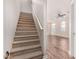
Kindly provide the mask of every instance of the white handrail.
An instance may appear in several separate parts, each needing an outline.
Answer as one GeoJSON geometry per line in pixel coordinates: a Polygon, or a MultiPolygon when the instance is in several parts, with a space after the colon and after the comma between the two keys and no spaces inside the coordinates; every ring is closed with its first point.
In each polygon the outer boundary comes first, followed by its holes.
{"type": "Polygon", "coordinates": [[[41,30],[43,30],[43,28],[39,20],[39,19],[35,13],[35,9],[33,7],[33,13],[36,18],[38,23],[41,30]]]}

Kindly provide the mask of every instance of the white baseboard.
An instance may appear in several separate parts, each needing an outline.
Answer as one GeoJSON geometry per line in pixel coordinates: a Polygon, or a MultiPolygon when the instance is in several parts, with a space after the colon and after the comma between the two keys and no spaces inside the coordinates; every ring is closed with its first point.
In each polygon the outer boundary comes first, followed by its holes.
{"type": "Polygon", "coordinates": [[[42,57],[44,58],[42,59],[48,59],[47,55],[46,55],[42,57]]]}
{"type": "Polygon", "coordinates": [[[53,33],[55,34],[51,34],[53,35],[62,37],[69,38],[69,35],[65,35],[59,34],[53,33]]]}

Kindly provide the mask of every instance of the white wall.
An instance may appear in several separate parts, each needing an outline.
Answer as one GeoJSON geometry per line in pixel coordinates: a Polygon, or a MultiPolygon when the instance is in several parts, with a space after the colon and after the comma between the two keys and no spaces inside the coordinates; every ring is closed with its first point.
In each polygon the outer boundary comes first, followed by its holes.
{"type": "Polygon", "coordinates": [[[35,23],[36,23],[36,25],[39,35],[42,48],[43,52],[43,59],[47,59],[47,51],[46,53],[47,46],[47,42],[48,34],[48,30],[46,29],[48,29],[47,25],[48,27],[47,20],[47,0],[32,0],[32,5],[33,3],[32,8],[34,10],[32,10],[35,23]],[[40,24],[39,26],[38,22],[39,20],[40,24]],[[42,27],[42,29],[40,28],[42,27]],[[37,22],[37,20],[38,20],[38,21],[37,22]],[[41,27],[40,26],[41,24],[41,27]]]}
{"type": "Polygon", "coordinates": [[[33,7],[32,8],[39,20],[39,22],[40,22],[42,27],[43,27],[44,21],[44,2],[43,4],[44,0],[32,0],[32,5],[33,7]]]}
{"type": "Polygon", "coordinates": [[[53,35],[57,35],[67,37],[69,37],[69,15],[68,13],[65,17],[60,19],[60,18],[55,19],[57,20],[51,20],[51,33],[53,35]],[[60,27],[64,25],[64,24],[61,25],[62,22],[65,22],[65,27],[60,27]],[[52,23],[53,24],[55,24],[55,31],[54,31],[52,23]]]}
{"type": "Polygon", "coordinates": [[[22,12],[31,13],[32,11],[32,0],[21,0],[21,10],[22,12]]]}
{"type": "Polygon", "coordinates": [[[39,36],[41,44],[43,51],[44,53],[44,29],[43,31],[44,25],[44,0],[32,0],[32,11],[34,19],[37,29],[39,36]]]}
{"type": "MultiPolygon", "coordinates": [[[[52,23],[56,23],[57,26],[56,27],[58,28],[56,29],[56,34],[57,34],[61,36],[64,35],[64,36],[69,37],[71,36],[72,38],[69,39],[70,48],[69,49],[71,50],[69,51],[73,57],[74,56],[74,42],[75,41],[74,38],[72,36],[74,35],[72,33],[73,33],[74,29],[73,29],[74,24],[73,24],[74,22],[73,22],[74,20],[73,19],[75,18],[73,16],[75,16],[73,15],[74,12],[73,12],[73,10],[70,9],[73,9],[73,7],[71,6],[72,0],[47,0],[47,18],[49,22],[51,22],[51,25],[52,23]],[[59,26],[61,25],[59,23],[61,22],[64,20],[68,23],[66,24],[67,28],[65,30],[67,30],[65,32],[62,33],[60,30],[59,26]],[[60,20],[57,16],[58,13],[60,13],[60,10],[62,13],[66,13],[67,14],[65,18],[61,18],[60,20]],[[71,25],[71,20],[73,25],[72,25],[72,28],[71,27],[70,25],[71,25]],[[70,30],[70,27],[72,31],[72,33],[69,30],[70,30]],[[72,13],[72,16],[70,15],[72,13]],[[72,17],[71,19],[70,17],[72,17]],[[72,36],[70,34],[72,34],[72,36]],[[73,30],[72,29],[73,29],[73,30]],[[70,35],[70,36],[69,35],[70,35]]],[[[51,30],[51,32],[48,32],[51,33],[53,31],[51,30]]],[[[52,26],[51,26],[52,27],[52,26]]],[[[55,33],[54,33],[55,34],[55,33]]]]}
{"type": "Polygon", "coordinates": [[[47,49],[48,45],[47,47],[48,43],[48,30],[49,32],[48,28],[49,30],[48,26],[47,13],[47,0],[44,0],[44,43],[43,41],[44,45],[44,55],[43,59],[48,59],[47,56],[48,56],[47,53],[47,49]]]}
{"type": "Polygon", "coordinates": [[[14,36],[16,28],[16,27],[18,20],[20,12],[20,0],[4,0],[4,54],[6,51],[10,51],[12,42],[13,38],[14,40],[14,36]]]}
{"type": "MultiPolygon", "coordinates": [[[[68,21],[69,23],[69,19],[70,5],[70,1],[72,0],[47,0],[47,17],[48,21],[51,21],[51,25],[52,23],[56,23],[56,28],[57,28],[55,33],[59,35],[63,35],[68,37],[69,31],[68,27],[69,29],[69,27],[68,23],[69,25],[68,21]],[[65,30],[67,30],[65,32],[61,32],[61,30],[59,29],[61,29],[59,25],[60,25],[60,21],[61,23],[64,19],[66,21],[66,25],[67,25],[65,30]],[[60,13],[64,13],[62,14],[66,13],[66,14],[65,18],[62,17],[61,19],[57,17],[58,15],[57,14],[60,13]],[[52,6],[52,7],[51,8],[51,6],[52,6]]],[[[53,28],[52,30],[51,28],[51,34],[52,32],[53,28]]],[[[52,27],[52,25],[50,26],[52,27]]]]}
{"type": "Polygon", "coordinates": [[[74,3],[76,2],[72,2],[71,7],[71,45],[70,49],[71,47],[71,52],[72,56],[76,57],[75,50],[76,52],[76,44],[75,46],[76,42],[76,36],[75,38],[76,34],[75,22],[76,24],[75,16],[75,12],[74,14],[75,10],[75,4],[74,3]]]}

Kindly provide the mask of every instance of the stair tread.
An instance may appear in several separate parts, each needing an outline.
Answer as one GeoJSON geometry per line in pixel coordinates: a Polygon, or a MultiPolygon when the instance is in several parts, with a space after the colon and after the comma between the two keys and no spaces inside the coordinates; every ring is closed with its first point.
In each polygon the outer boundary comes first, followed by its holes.
{"type": "Polygon", "coordinates": [[[19,23],[35,23],[31,20],[21,20],[19,21],[17,22],[19,23]],[[27,22],[30,21],[32,22],[27,22]]]}
{"type": "Polygon", "coordinates": [[[28,26],[35,26],[35,24],[17,24],[19,25],[23,26],[21,25],[28,26]]]}
{"type": "Polygon", "coordinates": [[[19,19],[19,21],[33,21],[33,19],[19,19]]]}
{"type": "Polygon", "coordinates": [[[17,25],[17,27],[22,27],[20,28],[25,27],[35,27],[35,25],[17,25]]]}
{"type": "Polygon", "coordinates": [[[19,27],[15,30],[24,30],[25,28],[26,32],[28,30],[32,30],[30,31],[35,30],[37,29],[35,28],[29,28],[31,27],[27,28],[19,27]]]}
{"type": "Polygon", "coordinates": [[[38,36],[29,36],[27,37],[19,37],[15,38],[17,37],[14,38],[16,42],[17,41],[21,41],[24,40],[22,41],[27,40],[31,39],[29,40],[38,39],[38,36]]]}
{"type": "Polygon", "coordinates": [[[23,26],[18,26],[17,29],[37,29],[35,27],[23,26]]]}
{"type": "Polygon", "coordinates": [[[21,55],[19,56],[14,57],[11,59],[27,59],[40,55],[42,55],[42,51],[37,51],[30,53],[21,55]]]}
{"type": "Polygon", "coordinates": [[[36,25],[32,22],[28,22],[20,21],[22,22],[18,22],[18,24],[25,25],[31,24],[32,25],[36,25]]]}
{"type": "Polygon", "coordinates": [[[18,51],[30,49],[38,47],[40,47],[40,44],[37,45],[27,46],[26,46],[15,48],[14,47],[11,51],[11,53],[18,51]]]}
{"type": "Polygon", "coordinates": [[[34,36],[39,36],[37,35],[20,35],[18,36],[14,36],[17,37],[23,37],[34,36]]]}
{"type": "Polygon", "coordinates": [[[15,32],[15,35],[38,35],[37,31],[27,31],[23,32],[21,31],[19,32],[15,32]]]}
{"type": "Polygon", "coordinates": [[[25,25],[29,24],[34,25],[36,25],[32,22],[20,22],[17,24],[25,25]]]}
{"type": "Polygon", "coordinates": [[[19,31],[17,32],[21,32],[24,31],[22,32],[33,31],[37,31],[35,30],[18,30],[17,28],[16,32],[19,31]]]}
{"type": "Polygon", "coordinates": [[[14,41],[13,44],[15,44],[27,42],[36,41],[40,41],[37,39],[38,40],[34,39],[32,40],[28,40],[18,41],[14,41]]]}
{"type": "Polygon", "coordinates": [[[38,32],[36,31],[16,31],[16,33],[22,32],[20,33],[25,32],[23,33],[28,32],[38,32]]]}
{"type": "Polygon", "coordinates": [[[21,18],[23,17],[19,18],[21,22],[22,21],[24,20],[27,21],[33,21],[33,18],[21,18]]]}
{"type": "Polygon", "coordinates": [[[33,19],[27,18],[21,18],[20,17],[19,22],[25,22],[23,21],[28,22],[34,22],[33,19]]]}

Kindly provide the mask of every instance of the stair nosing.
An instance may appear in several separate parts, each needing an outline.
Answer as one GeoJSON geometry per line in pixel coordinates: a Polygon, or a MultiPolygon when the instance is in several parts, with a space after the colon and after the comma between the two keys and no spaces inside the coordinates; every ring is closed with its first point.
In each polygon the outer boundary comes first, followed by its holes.
{"type": "Polygon", "coordinates": [[[22,20],[22,19],[25,20],[33,20],[33,18],[18,18],[22,20]]]}
{"type": "Polygon", "coordinates": [[[37,29],[35,27],[31,27],[23,26],[18,26],[17,29],[21,29],[19,28],[24,29],[29,29],[27,28],[33,29],[37,29]]]}
{"type": "Polygon", "coordinates": [[[13,42],[13,44],[23,43],[26,42],[38,41],[40,40],[36,39],[38,40],[34,39],[36,40],[32,39],[34,40],[29,40],[17,41],[13,42]]]}
{"type": "Polygon", "coordinates": [[[24,50],[30,49],[42,46],[39,44],[38,45],[26,46],[14,48],[12,48],[11,53],[24,50]]]}
{"type": "Polygon", "coordinates": [[[23,26],[21,25],[28,26],[35,26],[35,24],[30,24],[26,25],[22,24],[18,24],[19,27],[19,25],[23,26]]]}
{"type": "Polygon", "coordinates": [[[36,30],[28,31],[24,31],[18,30],[14,33],[25,32],[31,32],[33,31],[36,32],[34,31],[38,32],[36,30]]]}
{"type": "Polygon", "coordinates": [[[25,32],[38,32],[36,31],[16,31],[16,33],[25,32]]]}
{"type": "Polygon", "coordinates": [[[18,36],[14,36],[17,37],[23,37],[34,36],[39,36],[37,35],[22,35],[24,36],[20,35],[18,36]]]}
{"type": "Polygon", "coordinates": [[[27,59],[34,57],[42,54],[42,52],[41,51],[37,51],[35,52],[22,55],[19,56],[21,57],[17,56],[12,59],[19,59],[17,58],[22,59],[24,59],[22,58],[27,59]]]}
{"type": "Polygon", "coordinates": [[[22,22],[18,22],[18,24],[25,25],[29,24],[36,25],[34,23],[22,22]]]}

